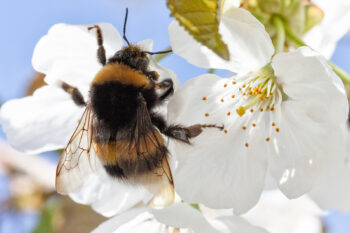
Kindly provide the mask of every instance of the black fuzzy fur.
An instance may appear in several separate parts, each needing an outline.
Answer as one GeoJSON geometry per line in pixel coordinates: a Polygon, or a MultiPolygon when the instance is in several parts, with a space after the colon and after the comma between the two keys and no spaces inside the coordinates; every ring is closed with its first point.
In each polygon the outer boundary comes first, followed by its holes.
{"type": "Polygon", "coordinates": [[[154,89],[147,90],[141,88],[137,88],[131,85],[125,85],[118,82],[107,82],[103,84],[95,84],[91,86],[90,92],[90,96],[93,109],[98,119],[102,121],[109,127],[115,131],[125,127],[129,126],[135,122],[136,114],[137,109],[139,105],[138,97],[138,93],[142,93],[142,94],[146,100],[149,111],[154,107],[158,100],[158,98],[154,89]]]}
{"type": "Polygon", "coordinates": [[[157,142],[149,148],[155,148],[154,151],[139,152],[137,148],[137,160],[133,159],[127,159],[129,155],[122,155],[126,158],[116,160],[114,164],[104,164],[107,173],[114,177],[122,179],[127,179],[131,177],[148,173],[153,171],[162,166],[163,159],[169,155],[168,151],[163,142],[159,142],[155,133],[156,128],[165,135],[188,144],[190,138],[198,135],[201,131],[201,125],[192,126],[187,128],[177,125],[173,125],[167,126],[165,119],[161,116],[153,113],[153,108],[161,103],[174,93],[173,84],[172,79],[166,79],[159,83],[155,83],[159,76],[157,72],[148,70],[149,66],[149,59],[146,54],[137,46],[130,45],[115,53],[113,57],[108,60],[107,64],[119,62],[126,65],[137,71],[141,71],[152,83],[152,88],[137,87],[133,85],[128,85],[115,81],[105,82],[101,84],[93,83],[90,90],[90,99],[94,113],[93,130],[93,139],[96,144],[105,144],[112,143],[116,141],[125,141],[126,145],[134,145],[138,148],[138,143],[146,137],[153,137],[157,142]],[[156,85],[161,89],[166,89],[162,95],[158,96],[156,93],[156,85]]]}

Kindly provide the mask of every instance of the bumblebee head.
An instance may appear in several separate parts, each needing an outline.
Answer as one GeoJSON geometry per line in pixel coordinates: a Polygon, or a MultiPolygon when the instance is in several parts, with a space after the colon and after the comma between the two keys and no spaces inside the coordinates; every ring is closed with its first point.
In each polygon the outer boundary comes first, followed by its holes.
{"type": "Polygon", "coordinates": [[[150,55],[166,53],[172,52],[172,50],[170,50],[155,52],[143,51],[140,47],[136,45],[132,45],[128,40],[125,34],[128,14],[128,8],[126,8],[126,12],[123,31],[123,39],[126,41],[127,45],[120,50],[115,53],[113,57],[111,57],[108,61],[108,63],[113,63],[117,62],[122,63],[129,66],[134,69],[139,70],[143,73],[147,74],[151,73],[147,70],[149,63],[149,59],[148,55],[150,55]]]}
{"type": "Polygon", "coordinates": [[[129,66],[134,69],[139,70],[143,72],[146,71],[149,64],[149,59],[146,52],[142,51],[143,50],[139,47],[134,45],[130,45],[125,47],[115,53],[113,57],[110,58],[108,62],[111,63],[117,62],[122,63],[129,66]]]}

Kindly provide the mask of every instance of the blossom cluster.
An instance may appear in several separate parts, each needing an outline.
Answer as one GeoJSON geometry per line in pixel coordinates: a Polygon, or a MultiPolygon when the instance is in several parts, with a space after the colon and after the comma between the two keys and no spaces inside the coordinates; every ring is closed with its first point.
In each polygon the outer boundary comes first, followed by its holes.
{"type": "MultiPolygon", "coordinates": [[[[170,163],[176,194],[175,204],[158,209],[149,205],[153,195],[147,188],[128,184],[110,177],[102,167],[85,177],[83,185],[75,192],[69,194],[74,201],[83,204],[89,204],[97,212],[111,219],[100,225],[94,232],[146,232],[208,232],[241,232],[258,233],[267,232],[263,228],[252,226],[247,221],[263,226],[265,221],[254,222],[254,206],[274,188],[274,195],[283,195],[289,199],[305,200],[307,194],[323,208],[350,210],[350,189],[346,181],[350,175],[347,150],[349,131],[347,127],[348,113],[348,101],[342,80],[327,60],[334,49],[336,42],[345,32],[344,25],[337,23],[334,7],[327,11],[328,5],[323,1],[315,2],[325,11],[324,21],[306,33],[305,40],[310,46],[293,46],[293,41],[283,40],[282,47],[279,39],[267,29],[272,26],[265,24],[252,14],[253,10],[243,4],[250,1],[224,1],[220,14],[219,32],[228,48],[230,59],[225,60],[196,40],[175,19],[169,26],[169,36],[173,52],[196,66],[211,69],[225,69],[233,73],[225,78],[209,73],[190,79],[181,88],[174,72],[160,65],[150,56],[150,69],[158,72],[160,81],[171,77],[175,85],[175,93],[159,111],[166,114],[168,123],[181,125],[208,124],[222,125],[224,130],[206,129],[198,136],[192,139],[190,145],[169,140],[168,149],[171,155],[170,163]],[[226,209],[213,215],[216,209],[226,209]],[[332,33],[327,29],[332,24],[332,33]],[[247,216],[238,216],[248,212],[247,216]]],[[[102,66],[96,58],[97,45],[95,32],[87,29],[93,25],[75,25],[57,24],[39,41],[34,51],[32,63],[37,71],[45,74],[46,86],[40,88],[31,96],[6,102],[0,110],[0,121],[11,145],[17,149],[31,154],[65,148],[84,111],[84,107],[75,106],[70,95],[60,87],[63,82],[78,88],[85,99],[89,99],[89,89],[92,81],[102,66]]],[[[124,46],[122,37],[111,24],[99,23],[103,36],[106,56],[110,57],[124,46]]],[[[152,40],[146,40],[136,44],[145,51],[152,51],[152,40]]],[[[327,3],[345,10],[350,6],[335,2],[327,3]]],[[[312,207],[314,213],[321,215],[322,211],[312,207]]],[[[350,17],[348,13],[342,17],[350,17]]]]}

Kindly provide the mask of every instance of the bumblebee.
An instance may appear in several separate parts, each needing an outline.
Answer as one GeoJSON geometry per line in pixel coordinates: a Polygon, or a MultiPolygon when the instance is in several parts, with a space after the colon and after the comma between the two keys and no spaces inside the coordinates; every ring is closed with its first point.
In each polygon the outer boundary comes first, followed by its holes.
{"type": "Polygon", "coordinates": [[[171,79],[167,79],[157,82],[159,76],[157,72],[149,69],[149,55],[172,51],[166,51],[154,53],[143,50],[139,47],[129,43],[125,33],[128,11],[126,10],[123,33],[123,38],[128,44],[107,60],[103,42],[102,31],[98,25],[87,28],[87,30],[96,30],[98,48],[97,53],[97,59],[104,66],[94,78],[90,87],[89,100],[85,101],[83,96],[77,88],[62,82],[62,88],[71,95],[75,104],[86,108],[78,125],[60,159],[56,173],[56,188],[59,193],[66,194],[74,191],[82,185],[86,175],[102,166],[109,175],[119,180],[138,185],[144,185],[155,194],[155,198],[162,197],[162,202],[168,204],[172,202],[174,195],[172,175],[168,161],[169,154],[163,136],[185,143],[190,144],[190,139],[199,135],[203,128],[211,127],[222,128],[215,125],[204,125],[198,124],[187,127],[179,125],[169,125],[163,117],[153,110],[174,93],[173,83],[171,79]]]}

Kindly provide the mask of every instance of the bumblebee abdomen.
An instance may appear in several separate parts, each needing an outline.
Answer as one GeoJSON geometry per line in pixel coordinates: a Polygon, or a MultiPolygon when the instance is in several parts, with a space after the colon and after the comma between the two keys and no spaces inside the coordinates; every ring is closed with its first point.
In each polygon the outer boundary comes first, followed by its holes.
{"type": "Polygon", "coordinates": [[[159,132],[155,131],[156,132],[150,132],[139,141],[129,140],[120,140],[110,141],[107,143],[103,143],[93,142],[94,149],[97,155],[104,166],[108,174],[117,178],[130,178],[136,176],[143,175],[153,171],[160,167],[164,158],[167,157],[168,153],[167,149],[164,144],[163,139],[159,132]]]}

